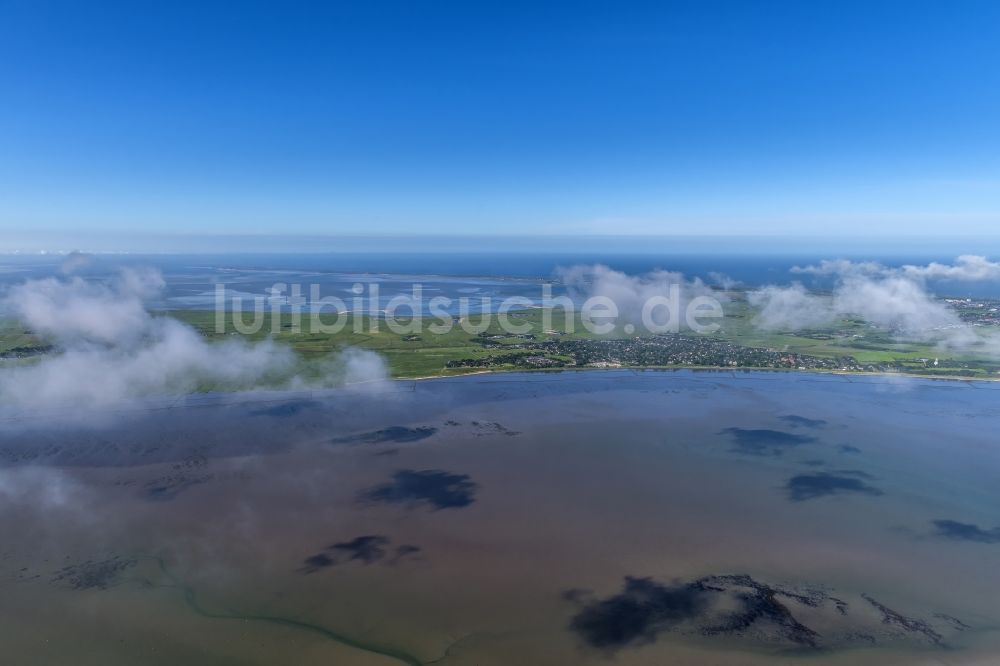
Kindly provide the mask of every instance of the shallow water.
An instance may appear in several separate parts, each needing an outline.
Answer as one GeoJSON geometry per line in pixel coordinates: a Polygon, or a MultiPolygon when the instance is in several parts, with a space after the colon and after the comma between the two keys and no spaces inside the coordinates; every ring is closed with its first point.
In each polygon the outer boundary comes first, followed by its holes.
{"type": "Polygon", "coordinates": [[[381,392],[200,397],[64,426],[48,418],[5,420],[0,428],[0,644],[13,664],[276,664],[666,664],[990,664],[1000,659],[1000,514],[999,385],[764,373],[614,371],[469,377],[392,385],[381,392]]]}

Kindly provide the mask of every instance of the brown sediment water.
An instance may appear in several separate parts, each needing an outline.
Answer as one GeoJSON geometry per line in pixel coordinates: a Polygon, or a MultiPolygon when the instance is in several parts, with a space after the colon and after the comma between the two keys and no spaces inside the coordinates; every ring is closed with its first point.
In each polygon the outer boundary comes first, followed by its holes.
{"type": "Polygon", "coordinates": [[[135,664],[218,663],[469,664],[876,664],[989,663],[1000,656],[1000,520],[998,496],[1000,393],[990,385],[754,373],[610,372],[465,377],[417,384],[413,391],[271,395],[267,401],[227,399],[76,424],[8,422],[0,436],[0,643],[13,663],[135,664]]]}

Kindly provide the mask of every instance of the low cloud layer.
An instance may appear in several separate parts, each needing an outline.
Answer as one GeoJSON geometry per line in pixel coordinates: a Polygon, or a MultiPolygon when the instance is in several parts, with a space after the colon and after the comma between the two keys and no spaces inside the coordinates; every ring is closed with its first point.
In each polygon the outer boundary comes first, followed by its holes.
{"type": "Polygon", "coordinates": [[[84,501],[85,489],[80,484],[63,472],[52,468],[29,466],[31,467],[0,469],[0,498],[5,506],[16,506],[20,511],[25,506],[46,510],[79,506],[84,501]]]}
{"type": "Polygon", "coordinates": [[[854,262],[847,260],[825,260],[816,265],[792,268],[793,273],[829,276],[858,275],[889,277],[896,276],[919,280],[938,280],[972,282],[993,281],[1000,281],[1000,262],[991,261],[984,256],[974,255],[960,255],[953,264],[947,264],[932,262],[926,265],[915,265],[909,264],[896,268],[888,267],[877,262],[854,262]]]}
{"type": "MultiPolygon", "coordinates": [[[[682,291],[682,296],[689,298],[700,295],[712,295],[716,292],[699,278],[687,279],[684,274],[675,271],[657,270],[646,273],[631,275],[600,264],[592,265],[576,265],[557,269],[557,276],[570,289],[587,296],[604,296],[614,301],[622,313],[639,312],[645,302],[654,297],[667,295],[671,286],[678,285],[682,291]]],[[[725,277],[717,274],[721,280],[725,277]]]]}
{"type": "Polygon", "coordinates": [[[925,279],[968,281],[993,281],[1000,280],[1000,262],[992,262],[982,256],[970,255],[963,255],[958,257],[954,265],[949,265],[933,262],[925,266],[906,265],[900,270],[907,276],[916,278],[925,279]]]}
{"type": "Polygon", "coordinates": [[[768,285],[748,293],[749,302],[758,309],[754,323],[763,330],[802,330],[855,316],[903,338],[940,343],[944,348],[992,353],[1000,352],[1000,345],[995,340],[981,338],[946,304],[936,299],[927,286],[927,280],[938,279],[980,281],[1000,278],[1000,264],[975,256],[962,256],[952,265],[934,263],[924,266],[906,265],[895,269],[875,262],[824,261],[816,265],[793,268],[793,273],[834,278],[833,289],[828,295],[812,293],[799,283],[786,286],[768,285]]]}
{"type": "MultiPolygon", "coordinates": [[[[643,324],[643,307],[657,299],[669,299],[675,289],[678,295],[677,310],[673,315],[679,317],[692,301],[699,297],[709,297],[715,301],[724,300],[726,295],[715,290],[699,278],[688,279],[680,272],[657,270],[646,273],[631,275],[601,264],[560,267],[556,272],[557,277],[567,288],[571,295],[577,298],[607,298],[616,305],[620,321],[636,325],[643,324]]],[[[713,274],[713,280],[731,282],[721,274],[713,274]]],[[[659,326],[663,321],[653,322],[659,326]]]]}
{"type": "MultiPolygon", "coordinates": [[[[137,397],[185,393],[205,388],[244,390],[262,386],[304,388],[304,382],[295,375],[297,359],[291,349],[268,340],[252,344],[236,338],[214,343],[207,342],[196,330],[170,317],[152,315],[144,305],[163,290],[164,280],[157,270],[122,269],[111,282],[88,281],[78,277],[31,280],[8,289],[2,301],[2,312],[19,320],[31,331],[54,341],[59,351],[34,362],[0,368],[0,404],[22,408],[64,407],[79,410],[106,407],[137,397]]],[[[386,366],[380,357],[370,351],[350,350],[332,362],[321,384],[366,382],[387,377],[386,366]]]]}
{"type": "Polygon", "coordinates": [[[811,293],[799,282],[788,286],[769,285],[748,293],[749,304],[759,309],[754,322],[757,326],[766,330],[799,330],[827,323],[835,318],[832,307],[823,298],[811,293]]]}

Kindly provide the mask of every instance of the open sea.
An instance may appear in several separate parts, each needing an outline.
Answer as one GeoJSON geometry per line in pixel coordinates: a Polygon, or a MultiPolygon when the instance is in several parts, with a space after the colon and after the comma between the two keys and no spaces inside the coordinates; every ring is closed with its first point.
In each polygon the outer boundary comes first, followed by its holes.
{"type": "MultiPolygon", "coordinates": [[[[467,299],[473,312],[495,309],[506,297],[521,296],[541,305],[543,284],[551,283],[555,297],[566,292],[557,279],[560,268],[601,264],[633,276],[660,269],[682,273],[687,279],[700,278],[709,285],[734,284],[745,287],[800,282],[813,289],[827,289],[833,285],[830,278],[792,273],[792,267],[815,264],[823,259],[847,258],[859,261],[879,261],[888,266],[920,265],[935,261],[953,263],[956,255],[943,253],[906,255],[873,253],[842,255],[797,254],[597,253],[538,253],[501,252],[393,253],[364,252],[307,254],[94,255],[74,273],[89,279],[108,279],[122,266],[155,267],[161,271],[167,284],[163,297],[149,304],[158,309],[214,309],[220,292],[229,309],[239,297],[242,309],[252,309],[255,297],[271,305],[275,286],[287,285],[280,298],[287,304],[289,284],[301,285],[303,298],[308,298],[310,285],[317,285],[320,296],[335,296],[346,301],[349,308],[364,312],[379,312],[396,295],[412,295],[413,284],[421,284],[425,300],[439,295],[457,302],[449,309],[457,311],[459,298],[467,299]],[[360,291],[366,297],[357,309],[350,300],[360,291]],[[379,285],[375,301],[370,300],[372,285],[379,285]]],[[[1,255],[0,260],[0,287],[25,280],[58,275],[66,257],[57,255],[1,255]]],[[[927,286],[935,295],[957,297],[1000,297],[1000,282],[931,281],[927,286]]]]}

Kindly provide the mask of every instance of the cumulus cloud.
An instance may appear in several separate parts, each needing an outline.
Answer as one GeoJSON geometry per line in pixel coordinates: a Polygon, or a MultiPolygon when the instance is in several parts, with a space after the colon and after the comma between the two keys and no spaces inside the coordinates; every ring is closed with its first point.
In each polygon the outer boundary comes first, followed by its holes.
{"type": "MultiPolygon", "coordinates": [[[[578,265],[556,269],[556,275],[573,296],[588,298],[596,297],[609,299],[616,305],[620,320],[634,324],[648,324],[643,319],[643,308],[656,299],[670,298],[675,289],[678,296],[677,308],[682,311],[695,299],[700,296],[710,297],[716,301],[724,299],[724,295],[714,290],[699,278],[688,279],[680,272],[657,270],[641,274],[631,275],[600,264],[588,265],[578,265]]],[[[676,312],[674,316],[681,317],[682,312],[676,312]]],[[[658,326],[664,322],[654,321],[658,326]]]]}
{"type": "Polygon", "coordinates": [[[724,273],[715,271],[708,272],[708,277],[713,284],[726,291],[732,290],[740,285],[741,283],[724,273]]]}
{"type": "Polygon", "coordinates": [[[962,322],[954,311],[932,297],[921,284],[908,278],[898,277],[873,278],[860,275],[850,275],[842,279],[834,293],[833,308],[835,312],[847,314],[853,313],[878,326],[910,335],[916,335],[922,332],[962,326],[962,322]]]}
{"type": "Polygon", "coordinates": [[[935,279],[965,281],[991,281],[1000,280],[1000,262],[993,262],[982,256],[972,255],[963,255],[958,257],[954,265],[950,265],[933,262],[925,266],[905,265],[900,269],[902,273],[910,277],[926,279],[935,279]]]}
{"type": "Polygon", "coordinates": [[[794,266],[789,270],[794,274],[805,274],[819,276],[871,275],[883,275],[888,269],[882,264],[875,262],[858,262],[842,259],[835,260],[822,260],[818,265],[794,266]]]}
{"type": "MultiPolygon", "coordinates": [[[[372,351],[351,347],[343,350],[332,359],[321,366],[322,375],[328,383],[340,386],[346,386],[365,391],[381,391],[384,381],[388,379],[390,372],[385,359],[372,351]]],[[[298,379],[297,384],[308,388],[311,382],[298,379]]]]}
{"type": "Polygon", "coordinates": [[[1000,262],[995,262],[978,255],[962,255],[957,258],[954,264],[947,264],[932,262],[926,265],[915,265],[909,264],[898,267],[889,267],[877,262],[856,262],[844,259],[832,260],[824,260],[815,265],[797,266],[790,269],[793,273],[810,275],[843,277],[852,275],[856,276],[883,277],[904,277],[920,281],[927,280],[944,280],[974,282],[1000,280],[1000,262]]]}
{"type": "Polygon", "coordinates": [[[756,325],[766,330],[799,330],[849,317],[858,317],[880,328],[891,331],[905,338],[936,342],[947,348],[996,353],[1000,348],[997,339],[979,337],[947,304],[936,299],[928,290],[925,281],[934,277],[965,280],[989,279],[996,265],[982,257],[959,257],[954,266],[933,263],[926,266],[887,267],[874,262],[824,261],[816,265],[794,268],[794,273],[834,277],[833,291],[828,295],[811,294],[799,283],[786,286],[769,285],[748,293],[749,302],[758,309],[755,320],[756,325]]]}
{"type": "Polygon", "coordinates": [[[60,272],[65,275],[71,275],[79,272],[91,267],[94,263],[94,259],[93,255],[76,251],[72,251],[63,261],[60,266],[60,272]]]}
{"type": "Polygon", "coordinates": [[[4,301],[5,309],[36,332],[68,346],[77,346],[94,343],[133,347],[148,332],[154,321],[146,310],[144,302],[159,292],[164,286],[163,277],[155,270],[123,269],[111,283],[88,282],[78,276],[68,279],[48,278],[28,281],[10,288],[4,301]]]}
{"type": "Polygon", "coordinates": [[[116,529],[117,525],[101,519],[101,513],[94,511],[96,496],[93,488],[83,483],[72,470],[44,466],[27,465],[0,468],[0,518],[7,524],[14,520],[19,527],[19,540],[22,544],[55,539],[64,542],[79,535],[86,538],[88,543],[94,543],[103,539],[106,531],[116,529]]]}
{"type": "Polygon", "coordinates": [[[799,282],[788,286],[769,285],[748,293],[748,300],[752,306],[758,308],[756,323],[761,327],[768,330],[797,330],[814,326],[829,322],[833,317],[833,311],[829,304],[829,299],[812,294],[799,282]]]}
{"type": "Polygon", "coordinates": [[[9,503],[16,504],[19,511],[23,511],[26,504],[34,508],[48,509],[79,506],[85,492],[84,488],[77,482],[58,470],[49,468],[28,466],[17,468],[0,469],[0,497],[5,505],[9,503]]]}
{"type": "MultiPolygon", "coordinates": [[[[171,317],[152,315],[144,305],[164,288],[163,277],[155,270],[122,269],[110,282],[87,281],[78,277],[31,280],[8,289],[1,307],[34,332],[54,341],[59,351],[36,361],[0,368],[0,404],[23,408],[61,407],[78,411],[111,406],[136,397],[186,393],[205,388],[224,390],[245,390],[262,386],[303,388],[307,383],[295,374],[298,357],[288,348],[268,340],[252,344],[236,338],[210,343],[191,327],[171,317]]],[[[387,378],[384,362],[374,353],[355,349],[333,363],[330,374],[317,380],[322,385],[387,378]]]]}

